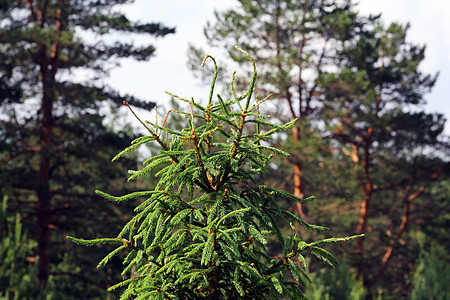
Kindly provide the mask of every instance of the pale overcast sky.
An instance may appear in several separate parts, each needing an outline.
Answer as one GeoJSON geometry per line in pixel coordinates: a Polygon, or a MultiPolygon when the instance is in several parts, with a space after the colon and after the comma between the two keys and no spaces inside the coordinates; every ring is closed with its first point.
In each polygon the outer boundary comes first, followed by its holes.
{"type": "MultiPolygon", "coordinates": [[[[222,1],[214,0],[176,0],[168,1],[138,0],[127,8],[127,15],[133,20],[139,20],[143,22],[161,22],[166,25],[176,27],[176,33],[159,39],[134,40],[138,43],[149,41],[157,47],[156,55],[147,62],[137,62],[130,60],[124,60],[121,67],[112,71],[107,82],[120,91],[153,101],[159,104],[167,102],[169,98],[163,91],[169,91],[187,98],[204,99],[208,96],[208,88],[200,86],[199,80],[194,78],[192,74],[187,68],[187,52],[188,42],[197,45],[205,45],[205,40],[203,34],[203,27],[207,20],[214,20],[213,13],[214,9],[222,10],[237,4],[235,0],[222,1]]],[[[444,113],[450,120],[450,94],[448,90],[450,85],[450,0],[360,0],[359,10],[362,14],[377,13],[382,13],[383,20],[387,23],[395,21],[403,23],[410,22],[411,26],[408,36],[409,41],[427,46],[425,62],[421,65],[422,70],[434,73],[440,71],[439,79],[432,92],[425,96],[429,104],[425,107],[429,111],[444,113]]],[[[204,46],[208,53],[214,56],[214,52],[204,46]]],[[[445,131],[450,134],[449,121],[445,131]]]]}

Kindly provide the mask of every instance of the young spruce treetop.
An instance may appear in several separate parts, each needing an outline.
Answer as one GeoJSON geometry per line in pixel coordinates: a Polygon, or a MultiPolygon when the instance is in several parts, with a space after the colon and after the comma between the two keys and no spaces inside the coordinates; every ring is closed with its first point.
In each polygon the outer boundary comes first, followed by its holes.
{"type": "Polygon", "coordinates": [[[308,224],[290,211],[281,209],[277,203],[282,197],[291,201],[308,202],[314,198],[300,199],[286,192],[258,184],[254,176],[264,173],[273,153],[288,156],[284,151],[264,145],[274,134],[288,130],[295,124],[295,120],[281,126],[267,121],[270,116],[259,114],[259,107],[264,100],[253,102],[252,97],[256,76],[255,63],[248,53],[236,48],[250,58],[253,65],[253,73],[247,92],[241,96],[237,95],[233,87],[234,73],[230,85],[232,99],[224,100],[217,94],[217,102],[213,104],[213,92],[218,69],[214,57],[206,56],[203,63],[209,58],[214,62],[215,70],[207,106],[203,106],[191,99],[177,98],[190,104],[190,111],[169,111],[186,117],[187,127],[177,130],[169,129],[166,125],[167,116],[162,124],[142,123],[150,133],[133,141],[132,145],[114,157],[113,161],[145,143],[156,141],[161,147],[160,154],[147,159],[140,171],[132,171],[128,181],[156,170],[159,181],[153,190],[136,192],[120,197],[115,197],[97,190],[101,196],[116,202],[126,201],[138,197],[145,199],[135,210],[135,215],[124,227],[117,237],[88,240],[68,237],[71,241],[88,246],[106,243],[115,243],[119,246],[101,261],[97,267],[104,266],[114,255],[125,251],[123,276],[127,279],[113,286],[109,290],[124,288],[121,299],[277,299],[287,296],[292,299],[306,299],[301,289],[310,279],[306,272],[305,253],[310,253],[332,266],[338,260],[330,253],[319,246],[323,244],[349,240],[359,236],[326,239],[314,242],[304,242],[295,227],[302,226],[308,229],[328,230],[324,227],[308,224]],[[268,254],[268,241],[272,236],[281,246],[281,253],[273,257],[268,254]],[[271,129],[263,132],[262,127],[271,129]]]}

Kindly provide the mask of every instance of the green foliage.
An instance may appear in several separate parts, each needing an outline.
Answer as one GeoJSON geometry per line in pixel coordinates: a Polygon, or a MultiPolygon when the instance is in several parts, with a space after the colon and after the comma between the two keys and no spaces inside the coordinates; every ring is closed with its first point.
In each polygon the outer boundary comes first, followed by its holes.
{"type": "Polygon", "coordinates": [[[311,275],[313,282],[307,290],[307,294],[310,299],[319,300],[323,299],[328,300],[361,300],[365,299],[366,292],[362,282],[356,278],[356,274],[351,272],[349,265],[345,264],[341,264],[335,269],[324,269],[318,270],[311,275]]]}
{"type": "MultiPolygon", "coordinates": [[[[233,64],[243,65],[246,61],[245,57],[234,51],[234,45],[240,45],[252,53],[259,68],[259,83],[255,93],[272,94],[271,100],[280,100],[283,105],[277,105],[272,107],[282,120],[298,118],[302,121],[295,125],[307,131],[310,124],[303,124],[304,119],[321,109],[323,100],[320,96],[321,92],[318,88],[318,81],[324,70],[335,67],[335,59],[337,48],[353,34],[357,24],[356,13],[349,1],[326,0],[322,1],[294,0],[285,1],[269,0],[254,1],[250,0],[238,0],[239,4],[227,10],[215,12],[214,22],[208,22],[204,28],[205,36],[210,46],[227,52],[229,58],[233,64]]],[[[203,51],[192,44],[188,53],[192,60],[200,60],[203,51]]],[[[249,83],[248,78],[240,78],[236,84],[240,88],[249,83]]],[[[191,67],[196,74],[199,70],[198,64],[192,64],[191,67]]]]}
{"type": "MultiPolygon", "coordinates": [[[[271,108],[271,114],[283,122],[292,118],[299,118],[292,136],[279,135],[267,144],[292,154],[288,159],[275,159],[271,164],[272,174],[258,177],[259,183],[275,186],[303,195],[316,194],[320,200],[309,204],[303,212],[306,216],[341,232],[371,233],[369,238],[357,240],[357,249],[343,251],[338,246],[333,251],[349,257],[347,261],[357,271],[368,293],[404,298],[410,291],[410,284],[418,249],[416,242],[410,234],[415,231],[431,234],[441,243],[447,243],[448,188],[449,162],[449,139],[442,135],[446,120],[442,114],[423,111],[425,95],[435,85],[437,74],[424,73],[419,66],[425,58],[425,46],[407,42],[408,24],[385,24],[380,15],[368,16],[359,15],[356,1],[264,0],[260,1],[240,0],[235,7],[216,13],[213,22],[206,23],[205,34],[211,47],[227,52],[232,65],[241,65],[246,62],[245,57],[232,51],[232,45],[239,44],[252,52],[259,67],[258,88],[255,93],[273,93],[272,99],[281,100],[271,108]]],[[[240,79],[235,81],[238,88],[246,85],[250,80],[240,79]]],[[[202,52],[191,46],[191,58],[202,52]]],[[[292,207],[292,201],[280,202],[280,207],[292,207]]],[[[307,231],[302,238],[309,237],[307,231]]]]}
{"type": "Polygon", "coordinates": [[[413,300],[426,299],[439,300],[450,299],[450,287],[448,283],[450,282],[450,259],[448,250],[440,245],[432,245],[430,250],[421,254],[418,267],[417,267],[413,282],[414,287],[411,294],[411,299],[413,300]]]}
{"type": "Polygon", "coordinates": [[[17,214],[15,217],[8,217],[7,210],[7,197],[4,195],[0,212],[0,299],[31,299],[33,292],[35,269],[34,263],[27,261],[27,258],[33,259],[31,256],[36,245],[35,241],[28,238],[26,233],[22,228],[21,216],[17,214]]]}
{"type": "MultiPolygon", "coordinates": [[[[352,261],[357,267],[369,293],[373,294],[377,290],[388,296],[405,297],[409,292],[409,286],[405,282],[410,282],[414,267],[411,263],[417,255],[416,241],[408,236],[417,229],[424,232],[432,220],[436,220],[438,214],[446,214],[447,209],[436,211],[429,208],[440,204],[442,196],[448,207],[446,191],[437,192],[437,188],[448,179],[449,153],[450,148],[443,131],[446,120],[442,114],[425,112],[420,106],[425,102],[424,94],[434,86],[437,76],[422,72],[419,67],[424,58],[424,47],[407,42],[406,37],[409,26],[393,23],[385,26],[378,15],[365,20],[361,23],[357,38],[349,40],[342,49],[338,73],[323,72],[320,85],[324,88],[326,115],[328,122],[328,131],[342,154],[335,157],[335,163],[349,166],[348,179],[341,175],[340,179],[360,187],[364,210],[360,210],[360,216],[356,232],[361,233],[371,230],[370,240],[365,243],[360,243],[352,261]]],[[[330,210],[323,218],[337,215],[335,210],[330,210]]]]}
{"type": "Polygon", "coordinates": [[[72,0],[60,1],[30,1],[12,0],[0,2],[0,179],[2,190],[9,198],[9,209],[13,214],[18,213],[23,217],[23,226],[37,241],[34,257],[38,262],[37,267],[35,297],[53,297],[57,299],[77,298],[82,292],[85,298],[105,297],[104,289],[110,281],[119,280],[87,268],[110,249],[100,249],[95,253],[89,255],[79,248],[76,252],[64,238],[66,234],[94,237],[94,233],[108,235],[120,229],[117,221],[128,218],[119,209],[93,192],[91,186],[120,193],[127,193],[127,189],[115,180],[130,168],[135,168],[137,161],[136,156],[129,156],[118,164],[113,165],[109,163],[111,157],[126,146],[136,136],[119,116],[123,96],[135,106],[149,110],[154,107],[154,103],[128,95],[122,95],[103,81],[111,69],[119,64],[121,59],[149,60],[154,54],[155,46],[146,42],[135,45],[131,39],[141,36],[162,37],[176,30],[155,22],[146,24],[129,20],[120,10],[120,5],[132,4],[133,0],[89,1],[72,0]],[[59,290],[51,291],[46,286],[49,278],[53,281],[50,286],[59,290]],[[74,280],[78,282],[68,289],[66,283],[74,280]],[[120,123],[120,129],[116,130],[114,122],[120,123]]]}
{"type": "Polygon", "coordinates": [[[190,113],[178,112],[187,116],[187,123],[184,128],[170,129],[161,125],[148,123],[151,127],[144,124],[150,134],[147,138],[138,138],[121,156],[134,149],[134,145],[143,141],[156,141],[161,147],[160,154],[149,159],[141,170],[129,172],[131,181],[158,168],[158,182],[153,190],[133,193],[120,197],[114,197],[103,192],[97,192],[112,201],[120,201],[140,196],[144,201],[134,209],[135,215],[124,227],[116,238],[88,240],[67,237],[77,243],[90,246],[107,242],[121,244],[98,265],[103,266],[110,258],[120,252],[127,252],[122,275],[129,278],[108,289],[126,288],[120,299],[193,299],[204,298],[215,299],[244,297],[248,299],[281,298],[301,299],[306,298],[301,289],[310,279],[305,270],[306,264],[304,253],[310,253],[331,266],[338,262],[330,252],[322,248],[322,244],[348,241],[360,236],[324,239],[316,242],[305,242],[298,233],[297,226],[315,230],[327,230],[328,228],[309,224],[289,211],[278,207],[279,200],[307,202],[313,199],[300,199],[286,192],[258,184],[254,175],[267,173],[267,166],[275,149],[263,144],[275,134],[289,130],[297,120],[281,125],[266,122],[267,116],[259,114],[260,100],[253,104],[252,97],[256,76],[255,63],[248,53],[237,48],[252,60],[253,72],[247,92],[238,98],[231,83],[232,100],[213,102],[214,78],[207,106],[203,106],[195,101],[178,98],[190,105],[190,113]],[[268,238],[275,236],[282,249],[280,255],[272,256],[268,254],[268,238]],[[260,124],[270,125],[271,129],[262,132],[260,124]]]}

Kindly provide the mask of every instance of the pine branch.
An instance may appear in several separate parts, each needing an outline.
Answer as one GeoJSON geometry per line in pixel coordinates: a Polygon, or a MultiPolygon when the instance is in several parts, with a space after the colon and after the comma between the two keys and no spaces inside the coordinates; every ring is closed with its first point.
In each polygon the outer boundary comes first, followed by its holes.
{"type": "Polygon", "coordinates": [[[415,183],[411,183],[410,188],[406,190],[402,201],[404,205],[403,214],[402,219],[397,232],[395,239],[391,239],[383,257],[380,264],[378,271],[373,276],[370,280],[369,285],[372,286],[379,278],[385,271],[392,257],[393,253],[398,241],[401,237],[405,231],[409,223],[410,219],[410,207],[412,202],[418,197],[430,186],[432,182],[438,178],[440,174],[450,166],[450,163],[446,163],[432,173],[428,180],[421,186],[415,190],[416,191],[411,194],[412,188],[415,183]]]}
{"type": "Polygon", "coordinates": [[[15,158],[28,153],[36,153],[40,151],[41,151],[41,147],[30,147],[19,151],[17,151],[12,153],[0,160],[0,167],[15,158]]]}

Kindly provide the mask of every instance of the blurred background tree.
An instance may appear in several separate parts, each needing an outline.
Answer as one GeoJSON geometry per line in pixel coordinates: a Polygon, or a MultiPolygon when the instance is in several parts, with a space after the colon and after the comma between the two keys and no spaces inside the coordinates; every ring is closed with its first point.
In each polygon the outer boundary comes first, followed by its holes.
{"type": "MultiPolygon", "coordinates": [[[[310,160],[317,161],[317,147],[322,146],[312,124],[317,120],[323,105],[323,99],[318,80],[324,71],[335,66],[335,59],[339,45],[350,37],[356,27],[356,13],[352,11],[351,1],[297,1],[267,0],[261,1],[241,0],[238,7],[219,13],[215,13],[215,23],[208,23],[205,27],[205,36],[210,46],[224,48],[232,62],[239,65],[245,62],[245,58],[232,51],[235,44],[251,52],[259,69],[258,74],[260,86],[256,92],[263,98],[271,93],[271,99],[279,101],[279,105],[273,105],[274,113],[270,113],[285,122],[290,119],[300,119],[291,133],[294,145],[302,144],[305,148],[309,148],[308,155],[289,148],[291,154],[290,163],[293,169],[290,186],[292,186],[294,195],[301,198],[314,191],[308,191],[304,178],[310,176],[303,170],[310,160]]],[[[189,55],[192,62],[198,61],[204,51],[190,45],[189,55]]],[[[305,211],[298,202],[295,209],[304,218],[305,211]]],[[[200,64],[191,64],[194,70],[200,64]]],[[[240,83],[245,86],[246,82],[240,83]]]]}
{"type": "Polygon", "coordinates": [[[411,300],[427,299],[442,300],[450,298],[450,287],[448,283],[450,279],[450,258],[447,249],[443,246],[432,242],[430,249],[422,252],[420,258],[418,267],[414,277],[413,285],[414,287],[411,294],[411,300]]]}
{"type": "Polygon", "coordinates": [[[418,220],[413,217],[416,213],[427,209],[428,199],[420,197],[426,190],[428,198],[435,196],[431,188],[438,181],[449,175],[449,145],[441,138],[445,123],[444,117],[440,114],[427,113],[423,110],[424,96],[435,84],[436,77],[420,71],[419,66],[424,58],[425,47],[406,42],[408,26],[393,23],[385,27],[378,16],[361,25],[357,39],[348,41],[343,47],[339,72],[323,74],[323,86],[328,107],[325,118],[328,125],[330,138],[337,142],[336,147],[346,158],[350,171],[348,180],[354,182],[360,189],[360,200],[358,219],[352,222],[354,232],[370,232],[366,240],[358,241],[353,262],[369,293],[378,288],[380,278],[384,280],[382,286],[389,289],[390,294],[402,295],[406,291],[399,285],[406,278],[397,272],[399,268],[404,272],[412,272],[410,261],[418,254],[417,242],[409,236],[408,227],[418,220]]]}
{"type": "MultiPolygon", "coordinates": [[[[436,238],[446,244],[439,234],[430,237],[429,223],[437,233],[445,229],[446,223],[443,216],[448,215],[448,186],[450,149],[448,139],[443,133],[445,122],[444,115],[424,112],[425,94],[430,91],[436,82],[437,74],[425,74],[420,69],[426,48],[406,41],[409,25],[383,24],[380,15],[364,17],[358,14],[354,1],[267,0],[263,1],[240,0],[238,6],[215,14],[215,21],[205,25],[205,35],[211,47],[222,48],[229,53],[230,66],[239,66],[244,60],[230,51],[236,43],[250,51],[259,66],[260,98],[271,93],[274,101],[272,117],[282,119],[299,117],[301,121],[292,134],[269,142],[295,155],[290,160],[280,161],[273,165],[279,175],[264,179],[272,185],[288,185],[297,196],[317,195],[319,200],[309,206],[309,211],[299,207],[291,208],[314,222],[325,223],[340,233],[366,233],[365,240],[360,239],[356,248],[348,252],[345,261],[356,275],[356,282],[362,282],[367,300],[379,294],[405,298],[411,291],[413,276],[421,250],[425,244],[416,237],[423,233],[429,240],[436,238]]],[[[323,291],[337,284],[332,277],[317,276],[324,278],[323,291]]],[[[190,53],[191,61],[203,51],[191,45],[190,53]]],[[[336,292],[327,294],[330,299],[341,299],[336,292]]],[[[312,295],[326,295],[316,290],[312,295]]]]}
{"type": "Polygon", "coordinates": [[[118,65],[120,58],[130,57],[140,60],[148,60],[156,50],[153,45],[136,46],[119,39],[120,33],[161,37],[175,32],[174,28],[166,27],[159,23],[138,23],[130,21],[120,10],[120,5],[134,2],[129,0],[97,1],[65,0],[20,1],[1,1],[0,14],[0,170],[1,192],[9,197],[9,207],[12,212],[20,212],[24,226],[37,243],[34,257],[37,263],[37,274],[34,298],[47,296],[59,299],[78,299],[82,293],[84,298],[104,297],[107,278],[91,270],[103,253],[99,250],[98,257],[87,255],[80,249],[75,249],[62,238],[66,235],[95,234],[115,235],[117,218],[126,218],[126,210],[120,211],[94,195],[94,189],[123,190],[123,186],[115,181],[117,177],[121,178],[126,169],[135,167],[137,161],[132,159],[115,165],[110,164],[110,159],[135,137],[130,127],[124,124],[114,125],[114,118],[118,118],[117,108],[125,99],[133,105],[150,111],[156,104],[126,95],[121,95],[112,88],[105,85],[103,79],[111,68],[118,65]],[[102,228],[96,228],[93,224],[104,224],[102,228]]]}

